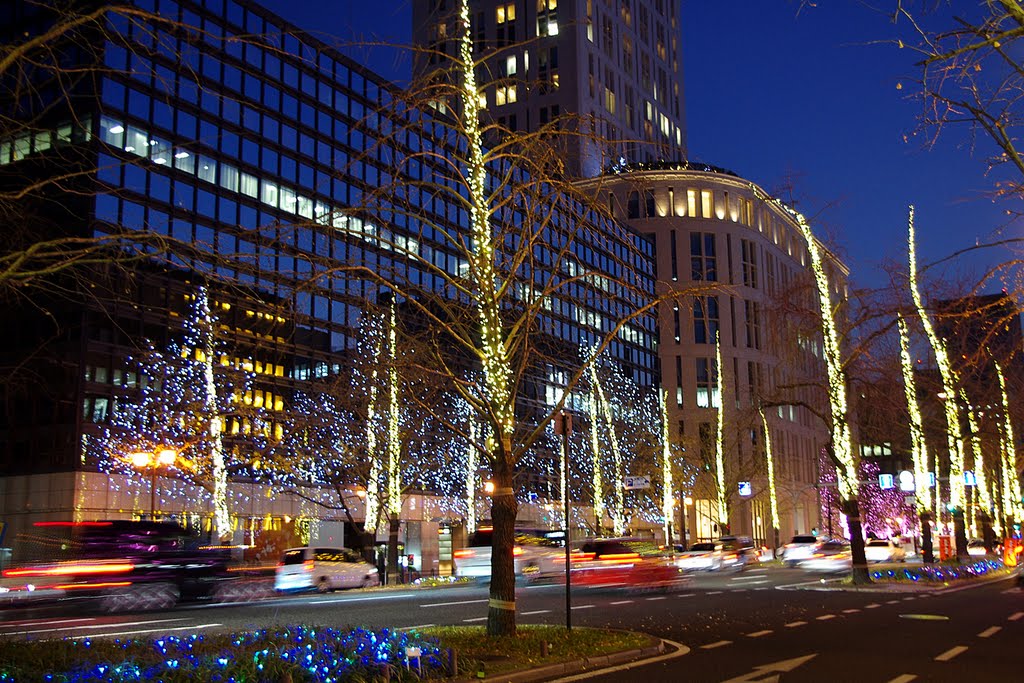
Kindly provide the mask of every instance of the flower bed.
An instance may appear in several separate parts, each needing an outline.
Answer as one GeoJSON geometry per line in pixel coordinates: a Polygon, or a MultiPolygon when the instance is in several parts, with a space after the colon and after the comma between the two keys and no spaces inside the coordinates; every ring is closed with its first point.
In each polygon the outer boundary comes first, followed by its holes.
{"type": "Polygon", "coordinates": [[[981,559],[965,564],[936,564],[885,570],[872,570],[869,575],[873,581],[907,581],[917,583],[945,583],[951,581],[991,576],[1006,569],[1001,561],[993,559],[981,559]]]}
{"type": "Polygon", "coordinates": [[[0,681],[51,681],[63,683],[119,683],[130,681],[257,683],[335,683],[378,679],[396,681],[445,676],[445,657],[434,639],[388,629],[379,630],[290,627],[245,632],[241,634],[168,636],[155,639],[31,641],[0,640],[0,681]],[[419,667],[421,674],[406,668],[406,648],[420,648],[419,667]]]}

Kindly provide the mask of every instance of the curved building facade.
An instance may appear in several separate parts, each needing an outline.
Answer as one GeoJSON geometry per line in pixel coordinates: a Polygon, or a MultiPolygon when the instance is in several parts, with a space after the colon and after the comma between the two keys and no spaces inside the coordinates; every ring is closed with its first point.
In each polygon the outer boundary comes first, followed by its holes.
{"type": "MultiPolygon", "coordinates": [[[[771,514],[768,451],[770,445],[782,541],[795,533],[808,533],[820,526],[817,482],[819,458],[828,439],[828,427],[818,415],[828,415],[820,324],[809,251],[792,211],[753,183],[724,169],[684,162],[633,165],[614,169],[585,184],[602,196],[614,217],[655,244],[657,291],[663,299],[658,314],[661,384],[667,394],[671,438],[684,446],[693,489],[680,491],[686,513],[685,527],[689,540],[714,538],[727,533],[747,535],[769,546],[775,541],[771,514]],[[723,452],[725,515],[719,507],[717,452],[723,452]],[[721,373],[717,370],[716,339],[720,339],[721,373]],[[721,438],[718,419],[722,409],[721,438]]],[[[845,300],[848,272],[841,262],[826,251],[834,301],[845,300]]]]}

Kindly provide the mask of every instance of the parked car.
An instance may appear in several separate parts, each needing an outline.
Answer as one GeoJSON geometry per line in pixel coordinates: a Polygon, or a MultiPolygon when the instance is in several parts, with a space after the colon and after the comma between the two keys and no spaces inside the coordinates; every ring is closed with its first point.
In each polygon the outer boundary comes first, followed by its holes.
{"type": "Polygon", "coordinates": [[[789,542],[782,547],[781,552],[781,558],[785,566],[794,567],[800,562],[810,557],[815,551],[821,542],[821,539],[813,535],[798,535],[793,536],[789,542]]]}
{"type": "Polygon", "coordinates": [[[367,562],[352,550],[343,548],[321,547],[301,547],[286,550],[275,574],[275,590],[285,592],[312,590],[323,592],[344,588],[372,587],[380,584],[377,567],[367,562]]]}
{"type": "Polygon", "coordinates": [[[684,578],[680,570],[671,559],[653,551],[649,554],[645,554],[646,545],[631,538],[601,538],[582,541],[572,551],[571,579],[574,586],[616,589],[669,589],[682,583],[684,578]]]}
{"type": "Polygon", "coordinates": [[[892,539],[871,539],[865,545],[865,557],[868,562],[903,562],[906,558],[906,553],[901,544],[892,539]]]}
{"type": "MultiPolygon", "coordinates": [[[[518,581],[533,581],[548,578],[564,577],[565,568],[564,533],[560,530],[522,529],[516,529],[513,553],[514,571],[518,581]]],[[[471,534],[466,547],[453,552],[454,573],[456,577],[473,579],[487,583],[491,576],[492,527],[481,527],[471,534]]]]}
{"type": "Polygon", "coordinates": [[[826,573],[838,573],[848,571],[852,568],[852,557],[850,545],[846,540],[832,540],[821,543],[809,558],[799,562],[798,566],[807,571],[826,573]]]}

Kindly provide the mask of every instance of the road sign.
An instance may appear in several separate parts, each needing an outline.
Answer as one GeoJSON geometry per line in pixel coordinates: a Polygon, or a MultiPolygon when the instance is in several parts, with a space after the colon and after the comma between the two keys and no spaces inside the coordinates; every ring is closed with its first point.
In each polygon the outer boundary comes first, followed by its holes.
{"type": "Polygon", "coordinates": [[[752,489],[751,482],[747,481],[742,481],[737,484],[740,496],[752,496],[752,489]]]}
{"type": "Polygon", "coordinates": [[[650,478],[646,476],[633,476],[632,475],[624,477],[624,488],[627,490],[646,489],[650,489],[650,478]]]}
{"type": "Polygon", "coordinates": [[[878,475],[879,489],[886,490],[894,488],[894,476],[890,474],[883,473],[878,475]]]}

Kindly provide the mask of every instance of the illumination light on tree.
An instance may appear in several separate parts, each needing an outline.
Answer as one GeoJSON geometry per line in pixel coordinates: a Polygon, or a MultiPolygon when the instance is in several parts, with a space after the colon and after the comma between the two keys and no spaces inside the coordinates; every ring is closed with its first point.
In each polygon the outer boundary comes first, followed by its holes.
{"type": "Polygon", "coordinates": [[[909,333],[906,322],[901,313],[897,317],[901,354],[901,366],[904,383],[905,395],[910,422],[910,432],[915,485],[915,495],[919,510],[928,511],[931,505],[931,493],[929,485],[928,454],[924,434],[922,417],[917,399],[916,384],[910,348],[909,333]]]}
{"type": "Polygon", "coordinates": [[[600,455],[601,451],[599,433],[600,429],[599,425],[600,417],[598,406],[596,383],[591,383],[589,395],[591,448],[592,464],[593,504],[596,523],[595,534],[600,535],[605,509],[603,490],[603,478],[600,455]]]}
{"type": "Polygon", "coordinates": [[[980,428],[977,417],[965,392],[961,392],[962,399],[967,409],[966,411],[970,435],[970,442],[973,459],[972,469],[977,483],[975,487],[981,508],[986,512],[991,512],[992,504],[989,486],[987,480],[984,455],[981,441],[980,428]]]}
{"type": "Polygon", "coordinates": [[[1001,432],[1001,448],[1004,494],[1004,514],[1018,522],[1024,520],[1024,512],[1022,508],[1020,480],[1017,471],[1017,461],[1014,432],[1010,415],[1010,409],[1005,377],[1001,365],[997,362],[995,365],[999,382],[1001,397],[1003,420],[1001,432]]]}
{"type": "Polygon", "coordinates": [[[837,478],[840,495],[845,500],[856,499],[859,486],[850,428],[847,418],[847,403],[845,377],[842,366],[839,337],[832,305],[828,278],[818,242],[805,218],[800,214],[794,214],[795,219],[807,244],[818,295],[823,331],[823,350],[826,367],[828,395],[832,422],[832,444],[834,457],[841,466],[837,470],[837,478]]]}
{"type": "Polygon", "coordinates": [[[377,437],[377,412],[378,376],[383,350],[383,338],[372,322],[364,321],[363,345],[370,347],[372,357],[366,411],[366,455],[370,462],[369,474],[367,479],[365,505],[364,529],[369,533],[376,533],[381,508],[380,489],[380,482],[382,467],[378,454],[377,437]]]}
{"type": "MultiPolygon", "coordinates": [[[[614,534],[619,537],[625,533],[626,527],[624,496],[624,477],[623,460],[616,433],[614,417],[604,392],[596,370],[596,363],[591,363],[590,368],[591,377],[597,400],[597,404],[608,430],[608,437],[610,442],[613,459],[613,470],[614,474],[611,516],[614,534]]],[[[599,457],[595,450],[595,458],[599,457]]]]}
{"type": "Polygon", "coordinates": [[[716,437],[715,443],[717,500],[720,526],[727,526],[729,522],[728,500],[725,485],[725,470],[723,441],[724,437],[724,397],[725,393],[723,372],[722,368],[720,335],[716,331],[716,375],[718,402],[716,437]]]}
{"type": "Polygon", "coordinates": [[[763,408],[759,404],[758,409],[764,432],[764,444],[767,467],[767,474],[770,497],[770,509],[773,529],[777,530],[781,529],[777,495],[772,442],[770,431],[763,408]]]}
{"type": "Polygon", "coordinates": [[[389,307],[387,345],[388,401],[387,426],[387,506],[390,520],[398,519],[402,511],[402,479],[399,467],[401,447],[399,436],[400,412],[398,383],[397,356],[396,303],[392,296],[389,307]]]}
{"type": "Polygon", "coordinates": [[[477,429],[476,420],[469,414],[468,425],[468,441],[466,449],[466,476],[465,480],[466,494],[466,525],[468,533],[473,533],[477,528],[476,509],[477,481],[478,457],[476,442],[477,438],[477,429]]]}
{"type": "MultiPolygon", "coordinates": [[[[227,471],[224,458],[222,419],[218,413],[217,404],[217,387],[213,370],[214,349],[213,326],[209,324],[200,327],[204,332],[200,341],[203,354],[203,373],[205,384],[205,401],[204,408],[212,417],[209,424],[212,469],[214,488],[213,494],[214,512],[214,523],[219,538],[224,539],[230,537],[232,531],[227,499],[227,471]]],[[[197,303],[196,310],[203,320],[212,321],[208,292],[205,287],[199,287],[197,294],[197,303]]]]}
{"type": "MultiPolygon", "coordinates": [[[[664,530],[666,541],[670,536],[670,531],[674,514],[674,491],[672,469],[671,451],[669,437],[667,398],[667,391],[662,387],[658,392],[658,396],[661,431],[662,478],[663,482],[662,499],[662,512],[664,519],[664,530]]],[[[685,507],[680,499],[680,507],[685,515],[685,507]]],[[[685,544],[685,539],[681,539],[681,543],[685,544]]]]}
{"type": "Polygon", "coordinates": [[[916,251],[914,220],[914,207],[910,205],[908,219],[909,277],[912,298],[935,357],[935,361],[939,372],[945,397],[942,401],[947,425],[947,444],[949,452],[949,466],[950,502],[953,508],[963,509],[965,501],[964,466],[963,443],[957,404],[956,376],[949,360],[945,345],[936,332],[924,305],[919,289],[917,274],[916,251]]]}

